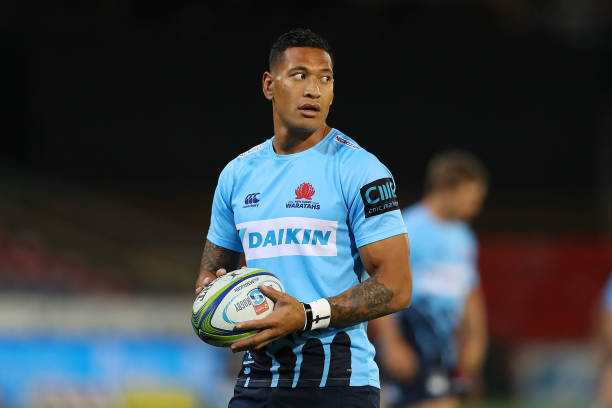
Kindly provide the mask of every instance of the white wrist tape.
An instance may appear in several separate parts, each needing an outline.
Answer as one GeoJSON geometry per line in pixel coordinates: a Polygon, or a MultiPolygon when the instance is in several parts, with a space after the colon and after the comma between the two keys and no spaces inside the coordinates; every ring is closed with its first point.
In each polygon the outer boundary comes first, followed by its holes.
{"type": "Polygon", "coordinates": [[[331,314],[331,308],[329,303],[326,298],[322,298],[309,303],[303,303],[305,314],[305,322],[304,331],[326,328],[329,326],[331,314]]]}

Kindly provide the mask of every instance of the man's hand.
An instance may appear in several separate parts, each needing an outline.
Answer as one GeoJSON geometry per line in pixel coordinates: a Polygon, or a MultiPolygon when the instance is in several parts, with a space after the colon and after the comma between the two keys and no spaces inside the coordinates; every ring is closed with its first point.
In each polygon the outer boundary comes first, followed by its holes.
{"type": "Polygon", "coordinates": [[[291,296],[264,285],[258,287],[263,294],[275,302],[274,308],[271,314],[260,320],[253,320],[242,322],[236,325],[236,330],[243,330],[262,329],[259,333],[253,336],[235,343],[231,345],[232,352],[237,352],[249,349],[260,349],[270,343],[284,337],[288,334],[294,331],[303,329],[305,322],[305,315],[303,306],[298,300],[291,296]]]}
{"type": "Polygon", "coordinates": [[[385,372],[389,374],[394,379],[406,382],[413,380],[416,376],[418,372],[418,358],[412,348],[408,345],[396,342],[382,353],[381,365],[385,372]]]}
{"type": "Polygon", "coordinates": [[[199,276],[196,282],[195,294],[198,295],[202,289],[213,281],[213,280],[226,274],[227,270],[224,268],[219,268],[215,274],[207,271],[201,271],[199,276]]]}
{"type": "Polygon", "coordinates": [[[371,321],[370,326],[376,334],[375,342],[377,343],[377,350],[383,371],[394,379],[407,382],[415,378],[419,370],[419,360],[417,355],[413,348],[407,343],[402,334],[393,315],[388,315],[371,321]]]}
{"type": "MultiPolygon", "coordinates": [[[[227,272],[226,268],[221,268],[216,271],[215,275],[209,272],[201,273],[196,283],[196,287],[195,291],[196,295],[206,286],[216,279],[226,274],[227,272]]],[[[241,269],[247,268],[246,266],[242,266],[241,269]]]]}

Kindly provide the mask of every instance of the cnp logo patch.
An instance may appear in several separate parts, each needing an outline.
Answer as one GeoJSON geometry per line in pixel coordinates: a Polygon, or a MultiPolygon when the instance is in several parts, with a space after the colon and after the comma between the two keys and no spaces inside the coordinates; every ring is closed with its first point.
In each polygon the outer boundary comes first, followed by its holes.
{"type": "Polygon", "coordinates": [[[364,205],[364,212],[365,218],[385,213],[394,210],[399,209],[399,204],[397,199],[395,183],[392,178],[382,178],[365,185],[360,190],[361,197],[364,205]]]}

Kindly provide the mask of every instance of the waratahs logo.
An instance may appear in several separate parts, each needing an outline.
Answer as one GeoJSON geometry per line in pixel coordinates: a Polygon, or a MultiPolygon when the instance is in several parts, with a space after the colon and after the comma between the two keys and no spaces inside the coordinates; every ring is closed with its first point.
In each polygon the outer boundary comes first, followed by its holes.
{"type": "Polygon", "coordinates": [[[314,195],[315,191],[314,187],[309,183],[303,182],[305,183],[302,183],[297,187],[295,191],[296,197],[295,199],[297,200],[301,199],[312,200],[312,196],[314,195]]]}
{"type": "Polygon", "coordinates": [[[312,184],[308,182],[303,182],[294,190],[295,196],[295,200],[287,202],[286,208],[303,208],[319,210],[321,205],[317,202],[313,202],[312,198],[316,191],[312,184]],[[309,200],[307,201],[300,201],[302,200],[309,200]]]}

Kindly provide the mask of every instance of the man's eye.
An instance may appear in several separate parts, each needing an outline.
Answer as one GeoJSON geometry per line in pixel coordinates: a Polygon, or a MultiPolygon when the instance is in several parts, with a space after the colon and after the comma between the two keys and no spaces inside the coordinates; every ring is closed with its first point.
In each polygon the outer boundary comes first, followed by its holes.
{"type": "Polygon", "coordinates": [[[323,82],[330,82],[331,80],[331,76],[323,76],[322,79],[323,82]]]}
{"type": "Polygon", "coordinates": [[[296,73],[292,75],[294,76],[292,77],[295,77],[297,79],[305,79],[305,77],[306,77],[304,73],[296,73]]]}

